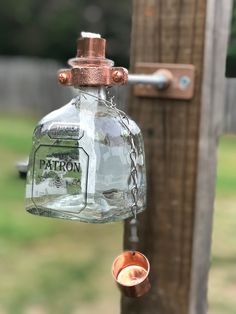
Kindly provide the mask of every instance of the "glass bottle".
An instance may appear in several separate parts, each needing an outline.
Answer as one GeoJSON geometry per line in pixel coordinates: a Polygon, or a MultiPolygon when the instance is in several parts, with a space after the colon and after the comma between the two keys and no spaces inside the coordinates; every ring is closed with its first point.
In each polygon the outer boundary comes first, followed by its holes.
{"type": "Polygon", "coordinates": [[[94,45],[94,38],[83,38],[79,42],[79,54],[73,61],[76,65],[73,71],[64,70],[59,75],[59,80],[62,74],[69,79],[62,82],[68,85],[73,85],[78,88],[78,95],[63,107],[50,113],[39,122],[35,129],[33,136],[33,146],[29,161],[26,189],[26,210],[33,214],[50,217],[54,217],[94,223],[103,223],[125,219],[134,215],[132,208],[135,204],[135,214],[141,212],[145,207],[146,190],[144,152],[143,142],[141,133],[136,123],[117,109],[109,97],[107,87],[111,85],[111,80],[121,82],[126,72],[117,68],[111,68],[111,61],[96,55],[103,48],[99,47],[104,44],[104,39],[98,37],[94,45]],[[78,65],[80,61],[80,70],[83,72],[90,67],[103,74],[97,78],[97,83],[89,82],[91,75],[83,77],[78,75],[78,65]],[[110,81],[106,78],[107,86],[103,82],[102,75],[107,77],[107,69],[104,69],[104,65],[116,75],[110,76],[110,81]],[[90,49],[92,44],[94,51],[90,52],[86,51],[88,42],[90,49]],[[86,56],[81,56],[81,48],[86,56]],[[82,85],[78,77],[83,81],[87,81],[82,85]]]}

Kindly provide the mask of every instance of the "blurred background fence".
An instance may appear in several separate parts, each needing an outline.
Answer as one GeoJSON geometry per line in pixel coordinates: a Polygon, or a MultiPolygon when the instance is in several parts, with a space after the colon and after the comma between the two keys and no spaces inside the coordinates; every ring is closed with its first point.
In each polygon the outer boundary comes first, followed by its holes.
{"type": "Polygon", "coordinates": [[[224,133],[228,134],[229,133],[236,134],[236,79],[234,78],[227,78],[226,81],[226,95],[224,113],[224,133]]]}
{"type": "Polygon", "coordinates": [[[66,88],[61,88],[57,82],[56,78],[56,74],[61,65],[57,61],[51,60],[17,57],[5,57],[0,59],[0,93],[1,97],[0,106],[0,111],[6,113],[24,113],[38,115],[47,113],[58,107],[62,106],[67,101],[72,98],[73,93],[72,89],[66,88]]]}

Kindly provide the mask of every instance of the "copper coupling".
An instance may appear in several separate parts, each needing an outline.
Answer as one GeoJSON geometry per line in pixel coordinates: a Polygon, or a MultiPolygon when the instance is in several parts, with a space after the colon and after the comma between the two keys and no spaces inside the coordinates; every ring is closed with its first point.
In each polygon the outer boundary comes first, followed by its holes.
{"type": "Polygon", "coordinates": [[[58,81],[63,85],[76,86],[99,86],[103,85],[106,86],[121,85],[125,84],[128,80],[128,72],[125,68],[121,67],[113,67],[113,61],[105,58],[106,39],[98,37],[79,37],[77,44],[77,54],[75,58],[69,60],[68,63],[71,67],[70,69],[61,69],[58,73],[58,81]]]}

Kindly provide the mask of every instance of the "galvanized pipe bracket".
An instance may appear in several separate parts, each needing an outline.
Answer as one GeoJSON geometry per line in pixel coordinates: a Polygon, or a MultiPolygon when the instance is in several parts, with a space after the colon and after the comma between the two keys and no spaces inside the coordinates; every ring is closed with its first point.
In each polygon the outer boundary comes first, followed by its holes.
{"type": "Polygon", "coordinates": [[[137,63],[135,66],[135,74],[129,74],[128,79],[128,83],[134,85],[134,95],[140,97],[162,98],[177,99],[184,99],[189,100],[193,98],[194,92],[194,88],[195,68],[193,65],[185,64],[175,64],[153,63],[137,63]]]}

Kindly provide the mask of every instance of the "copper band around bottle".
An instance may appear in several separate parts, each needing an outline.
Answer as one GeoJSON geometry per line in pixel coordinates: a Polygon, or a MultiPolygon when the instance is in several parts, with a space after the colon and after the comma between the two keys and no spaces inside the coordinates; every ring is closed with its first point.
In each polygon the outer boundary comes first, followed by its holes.
{"type": "Polygon", "coordinates": [[[112,67],[75,67],[71,69],[61,70],[58,73],[58,80],[62,85],[85,86],[98,86],[102,85],[106,86],[121,85],[126,83],[128,79],[128,71],[124,68],[112,67]]]}

